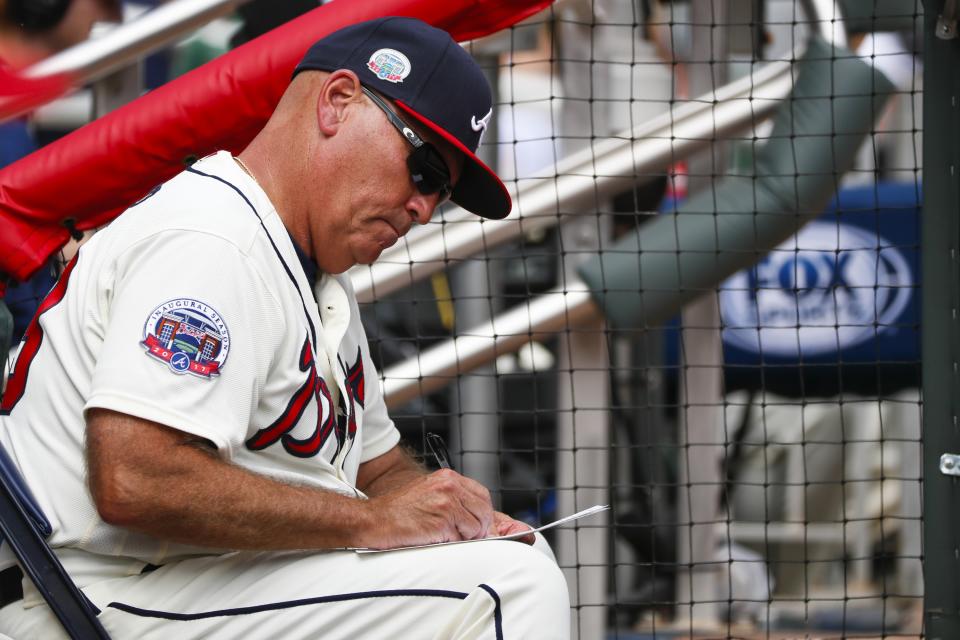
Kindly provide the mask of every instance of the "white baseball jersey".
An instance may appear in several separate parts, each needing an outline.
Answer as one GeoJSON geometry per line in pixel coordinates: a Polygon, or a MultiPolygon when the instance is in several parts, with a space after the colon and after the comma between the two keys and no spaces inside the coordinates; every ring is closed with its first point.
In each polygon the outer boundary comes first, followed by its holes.
{"type": "Polygon", "coordinates": [[[211,441],[224,459],[263,475],[354,495],[358,466],[396,446],[400,437],[386,411],[348,278],[322,275],[313,290],[292,241],[267,196],[225,151],[204,159],[153,192],[94,237],[81,250],[41,308],[41,312],[28,331],[3,397],[0,438],[54,528],[50,542],[81,586],[106,577],[136,574],[145,563],[160,564],[193,554],[209,554],[212,550],[179,545],[108,525],[99,518],[85,482],[84,411],[97,406],[154,421],[211,441]],[[89,553],[71,553],[72,548],[101,555],[91,567],[89,553]]]}
{"type": "MultiPolygon", "coordinates": [[[[88,242],[45,301],[27,333],[0,407],[0,438],[54,528],[50,541],[70,574],[100,612],[100,622],[114,638],[252,638],[467,638],[501,640],[505,637],[555,640],[569,637],[566,581],[541,537],[535,549],[515,542],[494,541],[365,555],[350,552],[226,552],[166,542],[102,522],[85,484],[84,410],[106,408],[158,422],[210,440],[224,459],[266,476],[354,495],[359,464],[394,448],[400,436],[387,416],[350,285],[345,277],[322,276],[311,292],[310,263],[304,263],[263,190],[225,152],[202,160],[148,196],[88,242]],[[145,563],[162,567],[142,573],[145,563]]],[[[64,635],[35,589],[25,580],[24,599],[0,609],[0,636],[53,638],[64,635]]]]}

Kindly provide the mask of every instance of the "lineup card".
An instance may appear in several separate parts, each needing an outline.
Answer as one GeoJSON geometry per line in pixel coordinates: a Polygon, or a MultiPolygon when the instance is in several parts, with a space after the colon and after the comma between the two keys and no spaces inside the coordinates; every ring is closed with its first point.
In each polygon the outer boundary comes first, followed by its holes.
{"type": "Polygon", "coordinates": [[[494,540],[512,540],[524,537],[532,533],[541,532],[545,530],[563,525],[567,523],[605,511],[609,509],[609,505],[596,505],[539,527],[512,534],[472,540],[453,541],[401,547],[389,549],[354,548],[349,549],[358,553],[380,553],[438,546],[461,544],[494,540]]]}

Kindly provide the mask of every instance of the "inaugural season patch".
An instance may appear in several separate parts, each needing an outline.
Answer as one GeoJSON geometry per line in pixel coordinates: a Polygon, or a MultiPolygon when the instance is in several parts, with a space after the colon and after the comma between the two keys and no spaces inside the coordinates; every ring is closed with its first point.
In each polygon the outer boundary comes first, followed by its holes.
{"type": "Polygon", "coordinates": [[[205,303],[189,298],[176,298],[163,303],[151,312],[144,325],[142,346],[146,349],[147,355],[167,364],[171,371],[178,374],[189,374],[208,379],[219,374],[226,360],[230,345],[229,333],[225,323],[218,312],[205,303]]]}
{"type": "Polygon", "coordinates": [[[411,68],[411,64],[408,58],[402,53],[394,49],[384,48],[376,51],[371,55],[368,61],[367,66],[369,70],[376,74],[378,78],[394,83],[400,83],[410,74],[411,68]]]}

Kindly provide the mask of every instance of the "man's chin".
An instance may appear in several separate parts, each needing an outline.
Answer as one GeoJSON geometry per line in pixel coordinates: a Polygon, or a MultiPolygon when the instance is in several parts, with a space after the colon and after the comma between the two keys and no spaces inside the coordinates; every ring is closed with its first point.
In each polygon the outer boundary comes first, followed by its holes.
{"type": "Polygon", "coordinates": [[[378,259],[385,249],[387,247],[375,246],[363,252],[363,254],[357,257],[356,264],[361,265],[369,265],[373,263],[378,259]]]}

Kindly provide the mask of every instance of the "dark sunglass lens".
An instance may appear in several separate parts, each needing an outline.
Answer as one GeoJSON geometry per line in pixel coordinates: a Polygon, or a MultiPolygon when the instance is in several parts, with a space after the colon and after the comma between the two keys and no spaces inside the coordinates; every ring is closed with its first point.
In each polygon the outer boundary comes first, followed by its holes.
{"type": "Polygon", "coordinates": [[[451,191],[449,172],[445,163],[439,153],[430,144],[426,144],[416,149],[408,156],[407,163],[413,180],[419,192],[425,195],[439,194],[442,201],[448,198],[451,191]]]}

